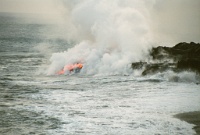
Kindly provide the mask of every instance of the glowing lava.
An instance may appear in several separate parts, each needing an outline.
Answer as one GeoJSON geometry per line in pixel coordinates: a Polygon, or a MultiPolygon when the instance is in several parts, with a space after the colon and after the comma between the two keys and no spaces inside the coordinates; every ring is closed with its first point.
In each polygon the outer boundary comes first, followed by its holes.
{"type": "Polygon", "coordinates": [[[77,64],[72,64],[64,66],[64,68],[56,73],[59,75],[60,75],[64,74],[66,71],[73,72],[73,70],[76,74],[78,72],[82,69],[83,65],[84,64],[79,63],[75,63],[77,64]]]}

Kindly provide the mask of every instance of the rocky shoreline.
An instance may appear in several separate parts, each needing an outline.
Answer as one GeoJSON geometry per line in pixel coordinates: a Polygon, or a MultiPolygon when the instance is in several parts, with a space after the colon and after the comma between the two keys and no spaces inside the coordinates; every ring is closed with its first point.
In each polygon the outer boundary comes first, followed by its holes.
{"type": "Polygon", "coordinates": [[[200,135],[200,112],[198,111],[196,112],[191,112],[178,114],[173,117],[175,117],[181,120],[183,120],[187,122],[195,125],[193,129],[196,131],[196,135],[200,135]]]}
{"type": "Polygon", "coordinates": [[[197,73],[198,74],[200,74],[200,43],[193,43],[195,42],[187,43],[183,42],[178,44],[173,47],[165,47],[159,46],[150,50],[149,54],[152,59],[153,62],[147,62],[141,61],[143,62],[138,62],[132,63],[132,68],[135,69],[143,69],[142,75],[145,75],[154,74],[158,72],[163,72],[169,70],[171,70],[175,72],[188,71],[193,71],[197,73]]]}

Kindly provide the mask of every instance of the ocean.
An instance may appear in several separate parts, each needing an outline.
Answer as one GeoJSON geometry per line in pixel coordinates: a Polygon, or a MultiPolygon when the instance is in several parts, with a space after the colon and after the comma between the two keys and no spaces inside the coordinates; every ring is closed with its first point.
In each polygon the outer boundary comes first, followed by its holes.
{"type": "Polygon", "coordinates": [[[179,113],[194,111],[199,111],[200,107],[200,87],[194,73],[188,72],[184,72],[176,74],[171,71],[164,73],[158,73],[154,75],[144,76],[137,75],[137,73],[125,73],[101,74],[94,72],[90,73],[83,68],[83,72],[63,75],[49,74],[46,72],[49,68],[51,64],[51,56],[57,53],[66,51],[75,46],[75,42],[69,42],[63,35],[63,28],[57,29],[57,34],[51,31],[52,28],[58,28],[53,24],[27,20],[19,15],[5,13],[1,13],[0,16],[0,135],[23,135],[27,134],[50,135],[79,134],[95,135],[99,134],[140,135],[187,135],[196,134],[193,129],[194,125],[182,121],[172,116],[179,113]],[[179,81],[172,78],[179,76],[179,81]]]}

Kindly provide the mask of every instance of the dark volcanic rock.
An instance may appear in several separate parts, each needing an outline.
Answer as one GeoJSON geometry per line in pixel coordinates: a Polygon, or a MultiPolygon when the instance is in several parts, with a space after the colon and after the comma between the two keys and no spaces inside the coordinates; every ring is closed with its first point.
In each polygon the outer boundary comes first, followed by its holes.
{"type": "Polygon", "coordinates": [[[153,74],[151,73],[162,72],[170,69],[171,70],[175,71],[190,70],[200,73],[200,44],[198,43],[190,42],[192,43],[187,43],[183,42],[178,44],[173,47],[164,47],[160,46],[155,48],[152,48],[150,52],[150,56],[156,61],[160,61],[156,63],[139,62],[133,63],[132,64],[132,68],[135,69],[140,69],[144,68],[142,75],[153,74]],[[171,63],[167,61],[172,61],[175,63],[171,63]]]}
{"type": "Polygon", "coordinates": [[[175,70],[173,71],[177,70],[175,68],[175,64],[173,63],[154,63],[152,64],[148,64],[145,66],[145,70],[142,72],[142,75],[155,74],[153,73],[159,72],[163,72],[167,70],[175,70]]]}
{"type": "Polygon", "coordinates": [[[147,62],[134,62],[136,63],[132,63],[131,67],[134,69],[140,69],[147,65],[147,62]]]}
{"type": "Polygon", "coordinates": [[[187,69],[196,71],[200,73],[200,59],[190,58],[186,58],[188,59],[183,59],[179,61],[178,60],[177,67],[177,68],[182,69],[187,69]]]}

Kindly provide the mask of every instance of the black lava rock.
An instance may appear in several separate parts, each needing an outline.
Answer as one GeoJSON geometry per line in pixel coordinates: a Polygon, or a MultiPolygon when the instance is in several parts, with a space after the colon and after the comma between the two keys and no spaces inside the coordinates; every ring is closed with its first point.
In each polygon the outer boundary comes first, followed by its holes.
{"type": "Polygon", "coordinates": [[[151,74],[158,72],[162,72],[170,69],[171,70],[179,72],[180,71],[185,70],[189,70],[194,71],[198,73],[200,73],[200,44],[198,43],[193,43],[195,42],[187,43],[183,42],[178,44],[173,47],[165,47],[159,46],[155,48],[152,48],[150,52],[150,55],[154,61],[160,61],[156,63],[139,62],[133,63],[132,64],[132,68],[135,69],[144,69],[142,75],[146,75],[151,74]],[[167,62],[169,61],[174,61],[172,62],[167,62]]]}

